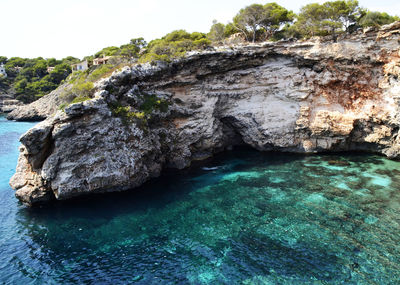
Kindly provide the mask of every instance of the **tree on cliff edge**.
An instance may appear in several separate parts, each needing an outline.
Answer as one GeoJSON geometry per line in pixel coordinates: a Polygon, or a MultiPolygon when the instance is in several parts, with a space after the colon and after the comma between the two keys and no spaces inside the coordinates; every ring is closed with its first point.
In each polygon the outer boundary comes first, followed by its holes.
{"type": "Polygon", "coordinates": [[[240,10],[238,14],[234,17],[233,24],[246,38],[249,41],[255,42],[257,38],[257,34],[263,33],[268,39],[280,28],[282,24],[289,22],[293,20],[294,16],[293,12],[289,11],[276,3],[269,3],[265,5],[255,4],[246,7],[240,10]]]}
{"type": "Polygon", "coordinates": [[[314,36],[335,35],[339,32],[347,31],[350,26],[356,23],[361,15],[361,9],[359,6],[358,1],[354,0],[347,1],[329,1],[322,4],[314,3],[306,5],[302,7],[298,16],[294,28],[306,37],[314,36]]]}
{"type": "Polygon", "coordinates": [[[224,40],[225,36],[225,25],[221,23],[219,23],[215,20],[214,19],[213,24],[210,29],[210,31],[207,35],[208,38],[213,42],[221,42],[224,40]]]}

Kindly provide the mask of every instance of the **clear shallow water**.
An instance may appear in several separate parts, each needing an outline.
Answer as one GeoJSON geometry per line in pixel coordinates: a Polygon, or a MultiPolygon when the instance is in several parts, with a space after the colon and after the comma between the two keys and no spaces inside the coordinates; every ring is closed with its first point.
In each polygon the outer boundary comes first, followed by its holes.
{"type": "Polygon", "coordinates": [[[177,173],[170,173],[142,187],[140,194],[124,193],[105,195],[29,210],[18,203],[8,185],[8,179],[13,173],[17,157],[18,135],[33,124],[6,122],[0,117],[0,283],[33,284],[87,283],[120,284],[132,283],[141,284],[189,283],[196,284],[400,284],[400,163],[372,155],[315,155],[309,156],[269,153],[262,154],[248,150],[237,150],[221,155],[199,166],[177,173]]]}

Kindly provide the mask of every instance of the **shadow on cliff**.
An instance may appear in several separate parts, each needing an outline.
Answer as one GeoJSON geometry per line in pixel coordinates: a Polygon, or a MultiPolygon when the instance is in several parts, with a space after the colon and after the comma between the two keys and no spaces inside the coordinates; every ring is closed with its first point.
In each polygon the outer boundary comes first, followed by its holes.
{"type": "Polygon", "coordinates": [[[153,179],[134,189],[120,192],[93,194],[79,197],[64,201],[54,201],[51,203],[29,208],[20,208],[20,214],[29,217],[52,216],[58,213],[62,213],[69,212],[68,217],[74,216],[81,217],[93,210],[104,209],[104,215],[111,217],[120,213],[145,210],[148,207],[163,207],[170,202],[174,202],[200,187],[211,184],[217,183],[222,175],[251,168],[256,167],[262,164],[275,165],[290,163],[295,160],[307,157],[307,155],[290,153],[284,154],[277,152],[260,152],[249,147],[245,146],[237,146],[232,150],[217,154],[213,157],[202,161],[194,161],[191,166],[183,170],[171,169],[165,169],[160,177],[153,179]]]}

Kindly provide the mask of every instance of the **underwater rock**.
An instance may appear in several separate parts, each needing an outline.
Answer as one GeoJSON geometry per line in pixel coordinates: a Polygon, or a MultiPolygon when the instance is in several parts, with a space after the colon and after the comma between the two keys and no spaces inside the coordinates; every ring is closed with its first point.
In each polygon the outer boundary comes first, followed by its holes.
{"type": "Polygon", "coordinates": [[[344,166],[350,166],[350,163],[346,161],[340,160],[329,160],[328,163],[329,165],[344,166]]]}

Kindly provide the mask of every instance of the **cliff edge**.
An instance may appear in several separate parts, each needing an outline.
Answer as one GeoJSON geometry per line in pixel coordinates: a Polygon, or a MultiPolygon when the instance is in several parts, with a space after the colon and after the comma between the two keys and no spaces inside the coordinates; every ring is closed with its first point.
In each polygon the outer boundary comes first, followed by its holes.
{"type": "Polygon", "coordinates": [[[68,88],[68,84],[64,84],[55,90],[35,101],[29,104],[20,106],[14,106],[10,111],[7,116],[7,120],[26,121],[40,121],[45,119],[51,116],[58,111],[60,104],[64,102],[61,97],[64,89],[68,88]]]}
{"type": "Polygon", "coordinates": [[[185,58],[168,64],[140,65],[131,68],[127,67],[96,83],[96,92],[93,99],[71,105],[40,123],[21,137],[20,155],[16,172],[10,182],[19,200],[29,205],[54,199],[65,199],[86,194],[131,189],[160,174],[164,167],[183,168],[189,166],[192,161],[209,157],[215,153],[239,144],[247,144],[261,151],[275,150],[298,152],[343,151],[359,150],[383,154],[395,159],[400,156],[399,132],[400,64],[400,22],[383,27],[380,31],[356,34],[342,38],[336,42],[319,40],[254,44],[240,47],[227,47],[208,52],[192,53],[185,58]]]}

